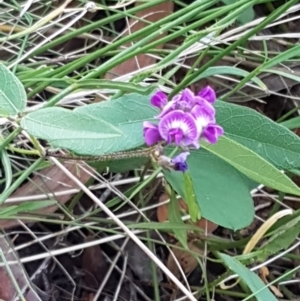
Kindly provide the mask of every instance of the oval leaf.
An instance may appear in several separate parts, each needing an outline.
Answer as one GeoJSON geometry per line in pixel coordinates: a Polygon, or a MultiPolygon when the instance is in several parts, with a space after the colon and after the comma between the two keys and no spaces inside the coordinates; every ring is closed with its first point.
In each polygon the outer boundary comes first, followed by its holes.
{"type": "Polygon", "coordinates": [[[25,109],[27,99],[24,87],[16,76],[6,67],[2,64],[0,64],[0,109],[1,113],[5,112],[4,116],[7,114],[11,115],[15,115],[21,112],[25,109]]]}
{"type": "Polygon", "coordinates": [[[218,101],[215,106],[217,111],[217,122],[223,126],[225,132],[225,136],[239,143],[255,152],[278,168],[286,170],[292,169],[300,167],[300,138],[283,126],[274,122],[274,121],[251,109],[242,106],[226,103],[222,101],[218,101]]]}
{"type": "Polygon", "coordinates": [[[238,143],[226,137],[221,137],[217,143],[213,145],[207,143],[203,143],[202,146],[228,163],[236,168],[251,179],[256,182],[283,192],[300,195],[300,190],[298,186],[294,184],[294,182],[279,170],[254,152],[238,143]]]}
{"type": "Polygon", "coordinates": [[[241,13],[238,17],[237,21],[243,25],[248,23],[255,19],[255,13],[253,7],[249,7],[241,13]]]}
{"type": "Polygon", "coordinates": [[[36,137],[47,140],[54,146],[68,149],[78,154],[87,155],[96,155],[102,151],[104,145],[108,149],[112,138],[113,139],[121,138],[121,132],[111,124],[100,119],[74,112],[62,108],[54,107],[30,113],[24,118],[22,120],[21,125],[27,132],[36,137]]]}
{"type": "Polygon", "coordinates": [[[73,111],[75,112],[96,118],[100,118],[105,121],[115,126],[122,133],[121,136],[111,139],[109,144],[103,144],[101,148],[98,151],[98,155],[108,153],[110,153],[127,150],[140,146],[144,144],[143,131],[143,121],[147,120],[151,121],[158,112],[155,108],[150,105],[150,97],[134,93],[123,96],[117,99],[115,99],[77,108],[73,111]]]}
{"type": "MultiPolygon", "coordinates": [[[[196,151],[191,150],[190,155],[187,160],[190,175],[193,180],[194,190],[198,204],[200,208],[201,216],[223,227],[235,230],[243,228],[247,226],[252,222],[254,215],[253,201],[249,191],[257,185],[250,180],[233,167],[221,159],[205,150],[201,149],[196,151]]],[[[172,171],[163,171],[164,175],[166,179],[183,199],[186,199],[183,173],[172,171]]]]}

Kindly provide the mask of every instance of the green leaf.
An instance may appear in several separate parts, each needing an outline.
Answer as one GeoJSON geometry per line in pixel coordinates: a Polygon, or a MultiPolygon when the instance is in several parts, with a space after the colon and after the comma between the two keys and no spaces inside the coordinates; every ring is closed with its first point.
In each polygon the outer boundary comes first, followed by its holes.
{"type": "Polygon", "coordinates": [[[6,67],[2,64],[0,64],[0,103],[1,115],[4,112],[10,115],[15,115],[21,112],[25,109],[27,99],[26,95],[25,90],[21,83],[15,75],[6,67]]]}
{"type": "MultiPolygon", "coordinates": [[[[179,204],[178,200],[175,195],[174,190],[171,190],[171,194],[170,201],[168,204],[168,219],[170,223],[175,223],[179,225],[184,225],[184,223],[182,220],[180,212],[179,204]]],[[[182,246],[188,249],[187,240],[187,233],[186,229],[179,228],[181,229],[173,229],[175,236],[181,244],[182,246]]]]}
{"type": "Polygon", "coordinates": [[[0,107],[0,117],[8,117],[10,115],[7,111],[0,107]]]}
{"type": "Polygon", "coordinates": [[[140,146],[144,144],[143,133],[143,121],[147,120],[151,121],[158,112],[155,108],[150,105],[150,97],[134,93],[123,96],[117,99],[115,99],[77,108],[74,110],[76,113],[85,114],[88,116],[95,118],[99,118],[115,126],[122,133],[121,136],[117,137],[111,139],[109,144],[105,144],[98,150],[98,154],[110,153],[127,150],[140,146]]]}
{"type": "Polygon", "coordinates": [[[254,152],[238,143],[226,137],[220,137],[217,143],[213,145],[205,142],[201,146],[216,155],[233,166],[252,180],[256,182],[283,192],[300,195],[300,189],[292,180],[267,161],[254,152]]]}
{"type": "Polygon", "coordinates": [[[260,256],[260,260],[263,261],[268,257],[273,254],[275,254],[280,251],[283,250],[287,249],[292,243],[294,243],[300,232],[300,219],[299,212],[293,215],[297,217],[287,222],[283,225],[277,229],[276,233],[270,237],[267,241],[260,249],[264,250],[263,257],[260,256]]]}
{"type": "Polygon", "coordinates": [[[188,171],[184,173],[183,177],[184,177],[185,197],[185,201],[187,204],[189,213],[193,222],[195,222],[201,218],[201,216],[198,203],[197,202],[194,189],[194,185],[191,177],[189,172],[188,171]]]}
{"type": "Polygon", "coordinates": [[[226,103],[222,101],[218,101],[215,106],[217,111],[217,122],[223,126],[225,132],[225,136],[241,144],[255,152],[278,168],[286,170],[292,169],[300,167],[300,139],[288,129],[253,110],[248,108],[233,104],[226,103]]]}
{"type": "Polygon", "coordinates": [[[298,117],[295,117],[280,123],[280,125],[281,125],[291,130],[293,129],[300,128],[300,116],[296,116],[298,117]]]}
{"type": "MultiPolygon", "coordinates": [[[[257,185],[250,180],[233,167],[216,156],[203,149],[199,150],[191,150],[190,155],[187,160],[190,175],[193,180],[195,195],[200,208],[201,216],[223,227],[235,230],[243,228],[247,226],[252,222],[254,215],[253,201],[250,192],[257,185]]],[[[183,199],[186,199],[183,174],[181,172],[169,171],[164,170],[163,172],[166,179],[183,199]]]]}
{"type": "Polygon", "coordinates": [[[259,301],[278,301],[275,297],[270,291],[269,289],[263,282],[255,273],[251,271],[234,258],[228,255],[221,253],[219,253],[220,258],[223,260],[230,270],[234,271],[235,273],[239,275],[242,280],[247,284],[249,288],[255,296],[255,298],[259,301]]]}
{"type": "Polygon", "coordinates": [[[252,21],[253,20],[255,16],[255,11],[254,13],[253,7],[249,7],[249,8],[245,10],[239,15],[237,20],[238,20],[239,23],[243,24],[243,25],[248,23],[252,21]]]}
{"type": "Polygon", "coordinates": [[[57,203],[55,200],[47,200],[43,201],[27,202],[17,205],[11,205],[7,207],[0,206],[0,218],[3,219],[13,216],[21,212],[23,213],[37,210],[54,205],[57,203]]]}
{"type": "Polygon", "coordinates": [[[112,139],[117,139],[121,137],[121,133],[117,128],[100,118],[89,116],[61,108],[53,107],[29,113],[21,122],[21,126],[29,133],[35,137],[47,140],[56,147],[66,148],[78,154],[89,155],[98,155],[104,148],[109,150],[112,139]]]}

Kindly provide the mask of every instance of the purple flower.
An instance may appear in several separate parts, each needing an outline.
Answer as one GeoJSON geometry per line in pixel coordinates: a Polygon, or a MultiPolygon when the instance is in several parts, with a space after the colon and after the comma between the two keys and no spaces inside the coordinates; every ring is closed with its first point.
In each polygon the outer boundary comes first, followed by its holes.
{"type": "Polygon", "coordinates": [[[192,109],[193,109],[198,106],[208,114],[212,116],[215,116],[215,109],[212,104],[205,100],[205,99],[198,96],[195,97],[195,102],[192,109]]]}
{"type": "MultiPolygon", "coordinates": [[[[174,143],[178,146],[186,147],[191,146],[198,149],[201,137],[211,143],[216,143],[218,139],[224,132],[222,127],[216,124],[215,115],[215,109],[213,104],[216,100],[216,92],[208,85],[196,95],[189,89],[185,89],[180,93],[174,96],[169,103],[167,99],[167,95],[160,91],[156,92],[151,98],[151,104],[156,107],[160,108],[161,112],[156,118],[158,119],[158,125],[148,122],[144,122],[144,137],[146,145],[152,145],[164,140],[168,145],[174,143]]],[[[177,170],[185,170],[186,166],[185,160],[181,160],[180,162],[176,162],[176,157],[174,162],[178,163],[177,170]]],[[[162,163],[169,165],[174,169],[173,163],[169,159],[162,160],[162,163]]]]}
{"type": "Polygon", "coordinates": [[[143,130],[145,142],[148,146],[154,145],[155,144],[161,140],[163,140],[162,139],[159,132],[158,127],[157,125],[150,123],[152,122],[145,121],[143,124],[143,130]]]}
{"type": "Polygon", "coordinates": [[[170,145],[173,141],[178,146],[182,145],[185,146],[193,145],[195,148],[199,148],[199,143],[198,139],[199,137],[199,133],[197,127],[195,118],[189,113],[184,112],[179,110],[174,110],[163,116],[159,123],[158,128],[161,137],[170,145]]]}
{"type": "Polygon", "coordinates": [[[168,170],[172,169],[176,171],[180,171],[185,172],[188,168],[186,161],[188,156],[191,153],[187,152],[182,152],[184,153],[181,153],[177,156],[171,159],[170,157],[164,155],[160,155],[160,156],[156,158],[156,162],[157,162],[159,166],[163,167],[164,169],[168,169],[168,170]]]}
{"type": "Polygon", "coordinates": [[[167,104],[168,100],[167,95],[161,91],[157,91],[151,98],[151,104],[156,107],[160,108],[162,110],[165,105],[167,104]]]}
{"type": "Polygon", "coordinates": [[[171,162],[173,165],[173,169],[177,171],[180,171],[185,172],[188,168],[186,161],[188,156],[191,153],[187,152],[184,152],[180,154],[172,159],[171,162]]]}
{"type": "Polygon", "coordinates": [[[195,105],[191,111],[191,113],[195,119],[198,131],[199,131],[200,135],[204,129],[209,125],[207,124],[211,124],[215,123],[215,115],[211,112],[209,107],[203,106],[203,107],[199,105],[195,105]]]}
{"type": "Polygon", "coordinates": [[[200,97],[205,99],[207,101],[212,104],[216,101],[216,94],[214,90],[209,86],[207,86],[201,90],[197,95],[197,96],[201,96],[200,97]]]}
{"type": "Polygon", "coordinates": [[[188,88],[185,88],[182,92],[176,95],[171,99],[176,102],[181,101],[192,102],[195,96],[193,92],[188,88]]]}
{"type": "Polygon", "coordinates": [[[183,90],[182,93],[174,97],[172,100],[175,102],[174,109],[178,110],[182,110],[185,112],[189,112],[193,106],[195,102],[194,99],[195,99],[195,95],[194,94],[190,89],[187,88],[183,90]]]}
{"type": "Polygon", "coordinates": [[[223,135],[224,133],[224,131],[222,127],[216,124],[209,124],[204,130],[201,135],[203,138],[212,144],[215,144],[218,140],[219,136],[223,135]]]}
{"type": "MultiPolygon", "coordinates": [[[[200,106],[205,108],[206,111],[213,115],[215,114],[215,110],[211,103],[203,97],[201,95],[195,96],[193,92],[189,89],[185,88],[182,93],[174,96],[172,100],[165,105],[162,109],[162,112],[156,117],[161,118],[165,115],[174,110],[181,110],[184,112],[190,112],[196,104],[200,105],[200,106]]],[[[210,91],[207,92],[202,94],[206,95],[210,96],[210,91]]],[[[214,94],[214,91],[209,87],[213,92],[214,94]]]]}
{"type": "Polygon", "coordinates": [[[166,104],[162,110],[162,112],[156,117],[161,118],[168,113],[174,110],[181,110],[185,112],[189,112],[192,108],[195,103],[195,96],[193,92],[190,89],[186,88],[181,93],[174,96],[171,101],[166,104]]]}

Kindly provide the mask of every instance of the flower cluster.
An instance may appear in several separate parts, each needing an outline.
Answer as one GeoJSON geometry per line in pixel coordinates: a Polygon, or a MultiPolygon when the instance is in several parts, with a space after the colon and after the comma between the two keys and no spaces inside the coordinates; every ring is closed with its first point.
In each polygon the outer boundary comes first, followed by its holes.
{"type": "Polygon", "coordinates": [[[197,149],[200,147],[200,139],[202,138],[211,143],[216,143],[220,135],[223,135],[223,131],[222,127],[216,124],[215,113],[215,109],[213,105],[216,100],[216,96],[215,92],[211,87],[207,86],[196,95],[189,89],[185,89],[179,94],[174,96],[172,100],[168,102],[167,96],[163,92],[159,91],[154,94],[151,99],[151,104],[156,107],[158,107],[161,111],[157,118],[159,120],[158,124],[154,124],[147,121],[143,123],[144,129],[144,133],[145,143],[150,146],[160,142],[164,141],[168,144],[174,143],[178,146],[187,147],[191,146],[197,149]]]}
{"type": "MultiPolygon", "coordinates": [[[[223,135],[223,128],[216,124],[214,103],[216,100],[216,96],[215,92],[211,87],[207,86],[196,95],[189,89],[185,89],[179,94],[174,96],[172,100],[168,102],[167,96],[161,91],[156,92],[151,99],[151,104],[160,109],[160,114],[155,117],[159,120],[157,125],[147,121],[143,123],[145,143],[150,146],[160,142],[164,142],[168,144],[174,143],[178,146],[185,148],[191,146],[197,149],[200,147],[200,139],[202,138],[211,143],[216,143],[219,136],[223,135]]],[[[176,170],[187,171],[186,157],[190,154],[186,152],[172,159],[163,156],[164,162],[168,162],[169,166],[176,170]]]]}

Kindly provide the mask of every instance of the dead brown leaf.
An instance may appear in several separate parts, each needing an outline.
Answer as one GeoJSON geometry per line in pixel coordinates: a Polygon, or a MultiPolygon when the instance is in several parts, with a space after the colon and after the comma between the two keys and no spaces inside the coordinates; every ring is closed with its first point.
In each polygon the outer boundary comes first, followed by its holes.
{"type": "MultiPolygon", "coordinates": [[[[184,250],[175,248],[172,248],[172,251],[176,259],[177,259],[185,274],[189,274],[191,272],[197,267],[198,263],[197,258],[196,260],[195,256],[184,250]]],[[[167,262],[167,266],[172,273],[179,279],[180,277],[180,271],[172,255],[170,253],[167,262]]],[[[191,242],[188,243],[189,250],[196,253],[200,255],[203,255],[203,251],[198,248],[191,242]]],[[[179,242],[175,245],[178,246],[182,246],[179,242]]]]}
{"type": "MultiPolygon", "coordinates": [[[[67,176],[56,166],[52,166],[41,171],[37,175],[33,176],[32,181],[26,183],[20,187],[13,193],[11,197],[19,197],[32,195],[32,196],[40,194],[51,194],[73,188],[77,188],[72,180],[67,176]]],[[[84,184],[91,177],[88,173],[81,169],[78,176],[78,168],[76,167],[76,163],[67,163],[67,162],[63,165],[84,184]]],[[[0,220],[0,228],[7,229],[18,225],[18,220],[0,220]]],[[[41,209],[34,213],[54,213],[57,209],[56,205],[41,209]]],[[[56,196],[57,201],[63,204],[67,202],[70,199],[71,195],[67,194],[66,195],[56,196]]],[[[23,222],[30,222],[30,220],[23,220],[23,222]]],[[[22,214],[24,216],[26,215],[22,214]]]]}
{"type": "MultiPolygon", "coordinates": [[[[161,3],[140,11],[135,16],[143,20],[138,21],[135,19],[130,19],[127,27],[123,32],[122,36],[126,36],[138,31],[147,26],[148,23],[141,21],[144,20],[153,23],[158,21],[172,13],[174,8],[174,3],[170,1],[165,2],[161,3]]],[[[155,63],[156,59],[151,56],[147,54],[140,54],[116,66],[109,71],[105,76],[106,79],[112,79],[116,77],[130,73],[155,63]]],[[[163,45],[160,45],[155,48],[159,49],[163,48],[163,45]]],[[[161,34],[157,39],[161,38],[167,34],[161,34]]],[[[130,47],[132,44],[127,44],[123,47],[130,47]]],[[[136,2],[135,5],[137,6],[142,3],[136,2]]]]}
{"type": "Polygon", "coordinates": [[[204,233],[208,234],[212,234],[218,227],[218,225],[204,218],[202,218],[194,224],[198,226],[198,227],[204,230],[204,233]]]}

